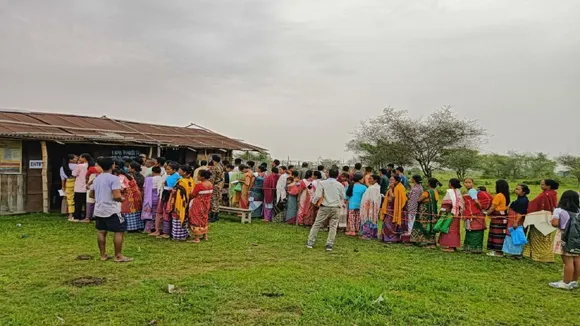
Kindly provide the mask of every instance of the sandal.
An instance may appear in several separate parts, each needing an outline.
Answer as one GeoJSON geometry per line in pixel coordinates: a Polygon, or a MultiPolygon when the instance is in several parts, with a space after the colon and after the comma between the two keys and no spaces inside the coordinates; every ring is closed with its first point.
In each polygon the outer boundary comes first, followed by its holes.
{"type": "Polygon", "coordinates": [[[113,261],[117,263],[121,263],[132,262],[133,260],[133,258],[125,257],[121,258],[123,259],[116,259],[113,261]]]}
{"type": "Polygon", "coordinates": [[[100,257],[101,262],[102,261],[106,261],[110,260],[114,258],[113,256],[108,256],[104,257],[100,257]]]}

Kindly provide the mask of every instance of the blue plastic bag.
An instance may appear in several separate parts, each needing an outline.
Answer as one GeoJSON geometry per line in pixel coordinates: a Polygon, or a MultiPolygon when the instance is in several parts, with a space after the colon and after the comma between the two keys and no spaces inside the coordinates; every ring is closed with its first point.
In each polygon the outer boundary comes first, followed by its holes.
{"type": "Polygon", "coordinates": [[[528,242],[525,235],[523,226],[519,226],[516,228],[511,227],[510,226],[509,231],[511,235],[512,241],[514,245],[526,245],[528,242]]]}

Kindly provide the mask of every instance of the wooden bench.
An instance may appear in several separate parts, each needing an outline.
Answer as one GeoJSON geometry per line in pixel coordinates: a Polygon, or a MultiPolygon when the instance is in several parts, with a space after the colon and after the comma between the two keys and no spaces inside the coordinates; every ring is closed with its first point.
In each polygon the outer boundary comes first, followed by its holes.
{"type": "Polygon", "coordinates": [[[220,213],[223,212],[238,214],[241,214],[241,223],[243,224],[247,223],[251,223],[251,210],[249,209],[240,208],[224,206],[220,206],[220,213]]]}

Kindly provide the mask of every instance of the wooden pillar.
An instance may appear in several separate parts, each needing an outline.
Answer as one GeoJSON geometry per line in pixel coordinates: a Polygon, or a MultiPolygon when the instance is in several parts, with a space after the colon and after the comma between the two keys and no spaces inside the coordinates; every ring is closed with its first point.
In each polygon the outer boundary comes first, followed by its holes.
{"type": "Polygon", "coordinates": [[[41,141],[42,163],[43,163],[42,168],[42,190],[43,208],[43,212],[45,213],[49,213],[49,206],[48,183],[47,173],[48,165],[48,159],[46,141],[41,141]]]}
{"type": "Polygon", "coordinates": [[[153,147],[150,147],[149,150],[148,158],[150,158],[148,159],[152,158],[153,154],[153,147]]]}

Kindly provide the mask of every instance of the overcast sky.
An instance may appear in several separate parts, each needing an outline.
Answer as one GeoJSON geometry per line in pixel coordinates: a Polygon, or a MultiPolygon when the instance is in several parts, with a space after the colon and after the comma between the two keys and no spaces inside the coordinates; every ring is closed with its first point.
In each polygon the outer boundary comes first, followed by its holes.
{"type": "Polygon", "coordinates": [[[580,0],[510,0],[375,0],[198,1],[190,0],[0,0],[0,106],[33,110],[96,115],[183,126],[194,122],[221,133],[270,149],[273,156],[298,160],[325,158],[349,158],[353,155],[345,151],[345,145],[359,121],[379,114],[386,105],[407,110],[413,115],[425,115],[443,105],[452,104],[460,116],[477,120],[492,134],[484,149],[491,151],[543,151],[553,155],[568,152],[580,155],[580,0]]]}

